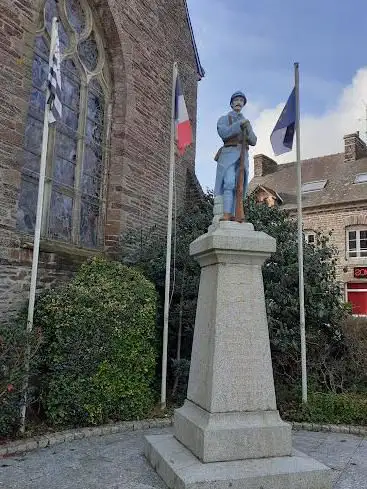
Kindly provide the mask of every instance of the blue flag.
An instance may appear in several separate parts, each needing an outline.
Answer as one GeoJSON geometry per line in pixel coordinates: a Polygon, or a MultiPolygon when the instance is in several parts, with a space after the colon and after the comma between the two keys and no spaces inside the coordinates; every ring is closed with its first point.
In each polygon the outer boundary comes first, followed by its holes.
{"type": "Polygon", "coordinates": [[[294,88],[276,124],[270,137],[271,142],[274,153],[277,156],[292,150],[296,121],[296,97],[295,88],[294,88]]]}

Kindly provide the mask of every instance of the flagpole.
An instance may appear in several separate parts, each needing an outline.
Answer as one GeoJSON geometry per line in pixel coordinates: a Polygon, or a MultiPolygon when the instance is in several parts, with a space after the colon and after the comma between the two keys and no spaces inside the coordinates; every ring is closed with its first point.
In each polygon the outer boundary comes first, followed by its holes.
{"type": "Polygon", "coordinates": [[[296,106],[296,145],[297,167],[297,196],[298,218],[298,253],[299,275],[299,293],[300,315],[300,326],[301,348],[302,381],[302,402],[307,404],[307,375],[306,352],[305,316],[304,289],[303,239],[302,199],[302,175],[301,166],[300,143],[300,107],[299,84],[299,63],[294,63],[295,73],[295,84],[296,106]]]}
{"type": "Polygon", "coordinates": [[[170,295],[170,277],[171,255],[172,229],[173,203],[174,170],[175,162],[175,105],[176,95],[175,97],[177,75],[178,75],[177,63],[175,62],[173,66],[172,98],[171,107],[171,133],[170,150],[169,173],[169,184],[168,207],[167,234],[166,257],[165,293],[164,310],[163,342],[162,351],[162,372],[161,395],[161,408],[163,411],[166,407],[167,368],[168,342],[169,309],[170,295]]]}
{"type": "MultiPolygon", "coordinates": [[[[28,333],[32,332],[33,328],[34,310],[36,291],[41,231],[43,210],[44,188],[46,168],[49,126],[50,106],[48,102],[50,94],[49,88],[47,88],[44,115],[42,143],[39,181],[36,220],[34,238],[32,266],[28,308],[27,325],[26,329],[28,333]]],[[[25,376],[23,388],[23,403],[21,407],[21,417],[20,430],[23,434],[25,430],[25,424],[27,401],[27,394],[29,379],[30,357],[30,345],[27,343],[25,358],[25,376]]],[[[51,37],[49,59],[49,66],[51,66],[55,47],[57,31],[57,24],[58,20],[54,16],[52,23],[51,37]]]]}

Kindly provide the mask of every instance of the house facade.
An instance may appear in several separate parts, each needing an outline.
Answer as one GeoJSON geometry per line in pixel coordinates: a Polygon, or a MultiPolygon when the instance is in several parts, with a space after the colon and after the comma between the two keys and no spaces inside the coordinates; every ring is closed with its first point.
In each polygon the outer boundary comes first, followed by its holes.
{"type": "MultiPolygon", "coordinates": [[[[354,315],[367,315],[367,146],[357,133],[344,136],[344,152],[302,161],[302,198],[304,235],[308,243],[315,243],[317,231],[332,232],[331,241],[338,249],[337,266],[337,279],[343,285],[346,301],[351,302],[354,315]]],[[[249,189],[255,196],[257,201],[265,202],[269,205],[278,205],[296,217],[297,207],[297,199],[296,190],[297,186],[296,163],[291,163],[278,165],[275,161],[264,155],[255,155],[254,160],[254,176],[249,189]]]]}
{"type": "MultiPolygon", "coordinates": [[[[113,0],[0,0],[1,15],[0,32],[0,94],[2,111],[0,117],[0,319],[15,313],[28,297],[36,207],[51,23],[54,16],[58,16],[60,36],[63,118],[50,127],[48,146],[39,276],[39,285],[52,284],[69,276],[83,260],[98,253],[115,253],[121,234],[131,229],[155,225],[164,232],[167,214],[173,62],[178,62],[179,72],[195,140],[197,85],[204,73],[200,63],[191,26],[186,0],[127,0],[117,2],[113,0]]],[[[194,143],[177,165],[176,174],[177,204],[183,207],[189,187],[195,184],[194,162],[195,148],[194,143]]]]}

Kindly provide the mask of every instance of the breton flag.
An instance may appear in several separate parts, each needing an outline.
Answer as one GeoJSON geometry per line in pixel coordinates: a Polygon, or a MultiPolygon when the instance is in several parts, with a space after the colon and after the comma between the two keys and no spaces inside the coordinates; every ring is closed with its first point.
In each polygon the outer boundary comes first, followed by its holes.
{"type": "Polygon", "coordinates": [[[180,154],[182,155],[185,151],[186,147],[192,144],[193,140],[191,123],[189,119],[187,108],[184,97],[180,80],[178,74],[176,78],[175,95],[175,113],[176,135],[177,146],[180,154]]]}
{"type": "Polygon", "coordinates": [[[55,43],[53,53],[50,57],[50,61],[48,78],[48,82],[49,96],[48,103],[50,108],[49,115],[49,123],[55,122],[58,118],[60,119],[62,114],[61,91],[61,58],[59,41],[58,28],[58,23],[56,23],[55,43]]]}
{"type": "Polygon", "coordinates": [[[296,90],[294,88],[276,124],[270,137],[271,142],[274,153],[277,156],[292,150],[296,121],[296,90]]]}

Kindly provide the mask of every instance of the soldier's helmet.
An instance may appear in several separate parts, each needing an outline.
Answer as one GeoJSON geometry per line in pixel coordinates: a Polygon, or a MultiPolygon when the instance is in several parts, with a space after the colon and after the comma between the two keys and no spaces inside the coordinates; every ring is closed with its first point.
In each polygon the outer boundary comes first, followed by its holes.
{"type": "Polygon", "coordinates": [[[246,105],[247,101],[247,99],[244,93],[240,91],[236,91],[231,97],[230,104],[232,107],[232,103],[234,99],[238,97],[242,97],[244,100],[244,105],[246,105]]]}

